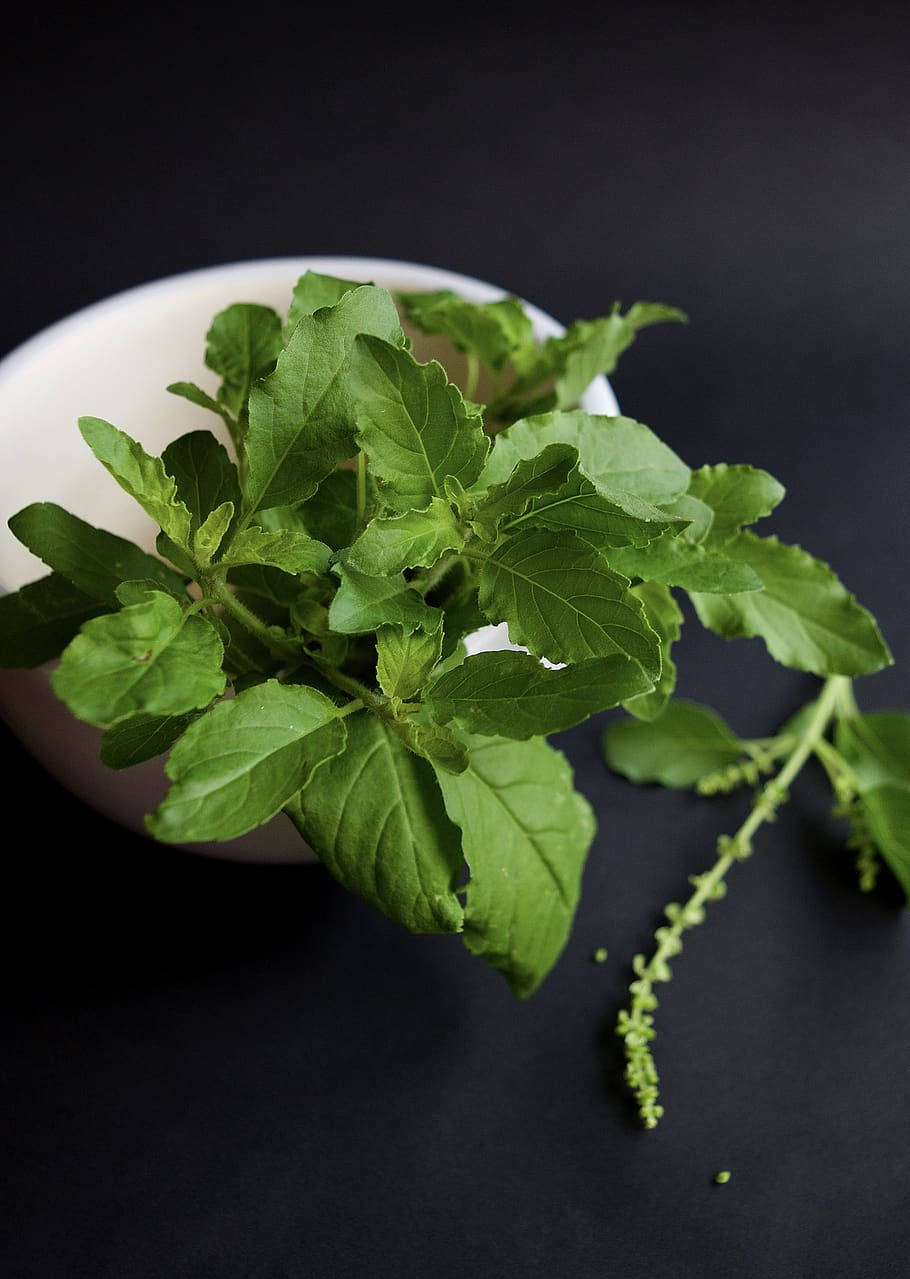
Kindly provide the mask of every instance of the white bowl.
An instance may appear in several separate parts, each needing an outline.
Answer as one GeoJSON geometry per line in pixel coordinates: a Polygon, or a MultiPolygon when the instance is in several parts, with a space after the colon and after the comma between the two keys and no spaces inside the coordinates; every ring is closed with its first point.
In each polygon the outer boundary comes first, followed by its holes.
{"type": "MultiPolygon", "coordinates": [[[[217,418],[164,391],[173,380],[194,381],[214,394],[217,379],[203,364],[204,335],[214,314],[234,301],[259,302],[285,313],[295,280],[309,269],[409,292],[450,288],[472,301],[487,302],[504,296],[504,289],[457,273],[405,262],[353,257],[309,257],[262,260],[207,268],[134,288],[84,309],[39,333],[0,362],[0,519],[4,525],[11,515],[32,501],[53,500],[93,524],[119,533],[154,551],[155,526],[139,507],[106,475],[83,442],[75,424],[80,415],[107,418],[156,454],[181,433],[204,426],[222,435],[217,418]]],[[[75,720],[53,694],[46,667],[35,671],[0,671],[0,714],[33,754],[64,786],[108,817],[144,836],[144,816],[156,806],[168,786],[160,759],[120,773],[107,769],[99,760],[100,731],[75,720]]],[[[254,861],[304,861],[314,856],[282,814],[262,828],[229,842],[184,845],[195,851],[230,859],[254,861]]],[[[9,533],[0,537],[0,591],[14,590],[48,571],[9,533]]],[[[582,399],[583,407],[595,413],[616,414],[619,410],[607,380],[599,377],[582,399]]],[[[565,331],[557,321],[530,304],[526,305],[538,340],[565,331]]],[[[496,648],[508,641],[499,630],[474,646],[496,648]]]]}

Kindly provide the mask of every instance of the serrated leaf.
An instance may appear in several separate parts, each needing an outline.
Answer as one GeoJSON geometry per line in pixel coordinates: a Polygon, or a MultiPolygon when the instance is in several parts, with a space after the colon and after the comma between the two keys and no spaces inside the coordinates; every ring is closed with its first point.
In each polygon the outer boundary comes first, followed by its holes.
{"type": "Polygon", "coordinates": [[[420,365],[410,353],[376,337],[361,335],[355,342],[350,364],[352,392],[356,405],[357,435],[361,448],[369,455],[371,468],[381,478],[380,491],[384,501],[397,512],[425,508],[434,497],[445,498],[445,477],[453,476],[466,488],[480,475],[489,448],[480,417],[470,414],[457,387],[449,383],[444,369],[436,361],[420,365]]]}
{"type": "Polygon", "coordinates": [[[676,667],[671,656],[672,645],[679,639],[683,620],[683,615],[669,589],[663,585],[651,582],[644,582],[632,588],[632,593],[642,601],[648,622],[659,638],[661,651],[661,670],[659,680],[653,690],[624,701],[624,708],[637,718],[649,721],[656,719],[663,711],[676,686],[676,667]]]}
{"type": "Polygon", "coordinates": [[[434,498],[425,509],[410,511],[398,516],[374,518],[344,554],[345,564],[365,574],[378,576],[398,573],[407,568],[432,567],[447,550],[460,550],[465,543],[450,505],[440,498],[434,498]]]}
{"type": "Polygon", "coordinates": [[[898,712],[876,712],[837,721],[835,739],[837,748],[847,761],[858,780],[862,790],[885,785],[910,786],[910,715],[898,712]]]}
{"type": "Polygon", "coordinates": [[[398,297],[404,308],[407,319],[423,333],[446,336],[457,349],[477,357],[492,370],[498,372],[512,355],[532,342],[532,325],[517,298],[509,297],[493,302],[478,304],[467,301],[449,289],[417,293],[399,293],[398,297]]]}
{"type": "Polygon", "coordinates": [[[79,590],[61,575],[54,573],[20,588],[17,592],[0,596],[0,668],[34,668],[54,659],[59,655],[85,622],[102,614],[105,610],[96,599],[79,590]]]}
{"type": "Polygon", "coordinates": [[[622,495],[621,502],[604,498],[576,468],[561,488],[554,493],[534,500],[525,514],[506,520],[502,528],[503,532],[515,530],[521,526],[573,531],[591,545],[600,549],[629,546],[644,546],[670,527],[670,516],[630,495],[622,495]],[[631,514],[624,508],[630,505],[639,510],[644,508],[652,513],[647,517],[631,514]]]}
{"type": "Polygon", "coordinates": [[[462,925],[463,911],[455,893],[463,870],[460,834],[448,819],[430,765],[407,749],[396,735],[374,715],[360,713],[348,720],[348,745],[344,754],[324,765],[316,784],[301,793],[286,810],[303,836],[338,881],[392,919],[416,933],[458,932],[462,925]]]}
{"type": "Polygon", "coordinates": [[[692,600],[701,622],[726,638],[761,636],[772,656],[784,665],[824,676],[838,674],[852,676],[874,672],[893,661],[873,618],[846,589],[829,567],[797,546],[788,546],[773,538],[760,538],[749,532],[741,532],[724,546],[725,555],[756,570],[764,585],[764,591],[733,596],[692,594],[692,600]]]}
{"type": "Polygon", "coordinates": [[[161,716],[138,715],[105,731],[101,746],[101,761],[115,770],[126,769],[166,753],[198,716],[192,714],[161,716]]]}
{"type": "Polygon", "coordinates": [[[703,777],[739,760],[745,754],[741,743],[716,713],[696,703],[680,700],[670,702],[660,716],[652,722],[622,720],[610,724],[605,731],[603,742],[606,761],[611,768],[635,783],[656,782],[675,789],[692,787],[703,777]]]}
{"type": "Polygon", "coordinates": [[[377,649],[377,679],[382,690],[387,696],[407,700],[422,689],[441,656],[444,632],[441,626],[429,634],[419,630],[407,634],[400,626],[385,625],[376,631],[377,649]]]}
{"type": "Polygon", "coordinates": [[[271,375],[250,392],[249,425],[244,444],[248,473],[245,483],[248,513],[273,507],[292,506],[312,496],[320,482],[341,462],[355,454],[354,415],[348,364],[355,336],[366,332],[396,342],[404,341],[394,303],[387,291],[366,285],[345,294],[335,306],[301,318],[271,375]]]}
{"type": "Polygon", "coordinates": [[[246,528],[235,536],[221,559],[221,564],[233,567],[245,564],[255,564],[268,565],[294,575],[306,572],[322,573],[327,570],[331,554],[330,548],[310,537],[306,533],[287,530],[276,532],[267,531],[257,528],[246,528]]]}
{"type": "Polygon", "coordinates": [[[87,523],[54,503],[34,503],[11,517],[9,527],[19,541],[53,570],[69,580],[80,591],[103,604],[116,605],[116,588],[125,579],[150,578],[161,588],[179,597],[186,594],[182,578],[166,565],[131,542],[87,523]]]}
{"type": "Polygon", "coordinates": [[[658,639],[646,622],[641,602],[629,591],[627,579],[611,571],[600,553],[573,534],[523,531],[506,539],[481,562],[479,604],[491,623],[507,622],[512,641],[525,646],[537,656],[555,662],[572,662],[624,652],[640,664],[649,676],[656,679],[661,671],[658,639]]]}
{"type": "Polygon", "coordinates": [[[438,678],[426,692],[424,700],[434,718],[443,724],[455,718],[470,732],[483,735],[525,739],[561,731],[652,687],[652,683],[637,663],[620,654],[589,660],[558,670],[547,669],[534,656],[514,651],[480,652],[438,678]]]}
{"type": "Polygon", "coordinates": [[[577,449],[580,473],[605,497],[615,502],[629,514],[646,519],[667,520],[666,513],[655,509],[655,505],[672,501],[683,494],[689,485],[690,471],[677,455],[644,425],[629,418],[598,416],[577,410],[549,413],[523,419],[498,435],[477,487],[486,487],[506,480],[519,460],[536,456],[550,443],[569,444],[577,449]]]}
{"type": "Polygon", "coordinates": [[[167,474],[162,458],[148,455],[139,443],[104,420],[91,417],[79,418],[79,431],[95,455],[125,491],[130,494],[172,540],[183,550],[189,545],[191,523],[188,509],[178,497],[174,479],[167,474]]]}
{"type": "Polygon", "coordinates": [[[908,902],[910,904],[910,788],[887,784],[865,790],[862,795],[862,807],[871,837],[881,856],[901,884],[908,902]]]}
{"type": "Polygon", "coordinates": [[[349,292],[361,286],[363,282],[352,281],[309,270],[300,277],[295,286],[284,332],[285,342],[289,339],[299,320],[305,316],[311,316],[318,310],[334,306],[349,292]]]}
{"type": "Polygon", "coordinates": [[[728,559],[721,552],[713,552],[681,535],[668,531],[643,547],[616,548],[607,552],[606,557],[612,568],[628,577],[682,587],[690,591],[730,594],[763,590],[763,581],[748,564],[728,559]]]}
{"type": "Polygon", "coordinates": [[[385,625],[398,625],[407,633],[420,629],[432,634],[441,624],[441,612],[427,605],[421,595],[407,584],[402,574],[377,578],[360,573],[344,564],[336,564],[332,569],[340,578],[340,586],[329,608],[329,619],[332,630],[345,634],[359,634],[374,631],[385,625]]]}
{"type": "Polygon", "coordinates": [[[171,442],[161,455],[166,472],[174,479],[177,496],[190,511],[191,525],[194,530],[214,511],[228,501],[233,503],[235,512],[240,509],[241,496],[237,470],[224,447],[210,432],[201,430],[188,433],[171,442]]]}
{"type": "Polygon", "coordinates": [[[271,820],[312,778],[315,772],[345,749],[346,726],[337,706],[321,692],[305,685],[285,685],[271,679],[218,704],[189,728],[170,755],[165,771],[173,784],[161,805],[146,821],[154,837],[165,842],[231,839],[271,820]]]}
{"type": "Polygon", "coordinates": [[[205,364],[223,379],[217,398],[237,420],[244,414],[251,388],[255,382],[269,373],[282,348],[281,319],[272,308],[252,303],[237,303],[226,308],[215,317],[206,336],[205,364]]]}
{"type": "Polygon", "coordinates": [[[470,515],[474,529],[489,540],[495,540],[496,532],[503,520],[507,520],[510,526],[521,518],[536,499],[552,495],[564,488],[577,463],[577,452],[572,445],[549,444],[535,457],[519,460],[506,480],[491,486],[472,500],[468,494],[461,499],[464,504],[464,514],[470,515]]]}
{"type": "Polygon", "coordinates": [[[208,564],[219,548],[233,520],[235,508],[233,502],[227,500],[209,514],[198,527],[193,535],[193,546],[195,557],[203,564],[208,564]]]}
{"type": "Polygon", "coordinates": [[[723,545],[743,527],[771,513],[786,494],[784,487],[767,472],[747,465],[721,465],[705,466],[693,472],[688,493],[706,504],[714,513],[709,540],[712,545],[723,545]]]}
{"type": "Polygon", "coordinates": [[[463,937],[468,948],[505,976],[515,994],[522,999],[532,994],[556,961],[567,940],[579,896],[581,873],[596,827],[590,806],[573,788],[572,771],[563,755],[538,738],[523,743],[495,738],[471,739],[469,768],[459,775],[436,773],[449,816],[461,828],[465,858],[470,869],[463,937]]]}
{"type": "Polygon", "coordinates": [[[466,745],[451,728],[434,723],[426,719],[407,716],[393,722],[391,727],[409,749],[424,758],[435,767],[450,773],[462,773],[468,766],[468,755],[466,745]]]}
{"type": "Polygon", "coordinates": [[[201,616],[188,614],[173,597],[159,591],[149,591],[144,601],[87,622],[65,650],[51,681],[57,694],[77,717],[105,729],[140,712],[155,715],[179,714],[206,706],[225,691],[225,677],[222,671],[223,648],[216,630],[201,616]]]}

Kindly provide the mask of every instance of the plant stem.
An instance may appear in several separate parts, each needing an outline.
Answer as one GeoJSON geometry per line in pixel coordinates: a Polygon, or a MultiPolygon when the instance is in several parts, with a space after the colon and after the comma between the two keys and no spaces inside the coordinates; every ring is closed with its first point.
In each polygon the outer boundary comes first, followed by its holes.
{"type": "Polygon", "coordinates": [[[366,455],[361,451],[357,454],[356,465],[356,525],[358,530],[362,527],[366,510],[366,455]]]}
{"type": "Polygon", "coordinates": [[[649,1043],[655,1037],[653,1012],[658,1003],[654,990],[655,983],[670,980],[671,974],[668,961],[682,950],[682,933],[703,921],[706,902],[723,897],[726,888],[725,877],[736,861],[744,859],[752,853],[752,838],[762,825],[773,820],[778,809],[788,798],[788,788],[823,739],[832,717],[845,702],[845,689],[849,694],[849,680],[836,675],[826,681],[812,718],[777,775],[762,788],[748,816],[733,836],[721,836],[718,841],[718,856],[713,866],[704,874],[693,877],[695,890],[684,904],[672,903],[664,911],[670,923],[656,930],[657,946],[650,960],[638,954],[632,964],[637,978],[630,985],[631,999],[629,1007],[619,1014],[616,1030],[625,1040],[626,1080],[635,1096],[644,1127],[655,1128],[664,1109],[659,1103],[659,1080],[649,1043]]]}
{"type": "Polygon", "coordinates": [[[473,400],[476,392],[479,379],[479,361],[476,355],[468,353],[466,357],[466,373],[464,390],[463,394],[466,399],[473,400]]]}
{"type": "Polygon", "coordinates": [[[205,594],[217,602],[247,630],[271,651],[282,656],[300,657],[300,647],[289,639],[284,639],[277,635],[246,606],[237,598],[224,581],[216,577],[205,579],[203,586],[205,594]]]}

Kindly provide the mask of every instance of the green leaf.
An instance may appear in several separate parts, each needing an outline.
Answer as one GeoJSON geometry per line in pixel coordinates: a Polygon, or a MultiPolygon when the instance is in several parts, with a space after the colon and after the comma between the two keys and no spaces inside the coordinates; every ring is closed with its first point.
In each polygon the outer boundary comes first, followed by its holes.
{"type": "Polygon", "coordinates": [[[184,399],[219,416],[228,428],[232,438],[236,438],[238,428],[237,423],[225,406],[214,399],[195,383],[181,381],[170,384],[166,388],[167,392],[184,399]]]}
{"type": "Polygon", "coordinates": [[[216,630],[200,616],[188,614],[173,597],[159,591],[149,591],[143,602],[130,605],[119,612],[89,620],[65,650],[51,681],[57,694],[77,717],[105,729],[138,713],[173,715],[204,707],[225,691],[225,677],[222,671],[223,648],[216,630]]]}
{"type": "Polygon", "coordinates": [[[728,465],[723,463],[713,466],[705,466],[693,472],[688,493],[706,504],[714,513],[709,540],[712,545],[721,545],[736,535],[742,527],[770,514],[785,496],[785,488],[767,472],[747,465],[728,465]]]}
{"type": "Polygon", "coordinates": [[[648,623],[659,637],[662,657],[660,677],[657,684],[653,690],[624,701],[624,708],[637,718],[649,721],[656,719],[663,711],[673,693],[676,683],[676,667],[671,657],[671,647],[680,637],[683,615],[669,589],[663,585],[651,582],[644,582],[631,589],[632,593],[642,601],[648,623]]]}
{"type": "Polygon", "coordinates": [[[438,678],[425,693],[425,700],[434,718],[443,723],[456,718],[470,733],[524,739],[561,731],[632,696],[650,691],[653,685],[637,663],[619,654],[582,662],[557,670],[547,669],[534,657],[515,651],[480,652],[438,678]]]}
{"type": "Polygon", "coordinates": [[[76,588],[64,576],[54,573],[0,597],[0,668],[35,668],[57,657],[85,622],[105,612],[98,601],[76,588]]]}
{"type": "Polygon", "coordinates": [[[837,721],[835,740],[837,748],[849,764],[863,791],[885,785],[910,786],[910,715],[897,712],[876,712],[837,721]]]}
{"type": "Polygon", "coordinates": [[[748,564],[728,559],[721,553],[711,552],[685,537],[669,531],[643,547],[629,547],[610,550],[606,556],[611,567],[628,577],[678,586],[693,591],[730,594],[763,590],[763,581],[748,564]]]}
{"type": "Polygon", "coordinates": [[[234,506],[232,502],[226,501],[210,513],[197,528],[193,536],[194,555],[201,564],[208,564],[221,545],[234,517],[234,506]]]}
{"type": "Polygon", "coordinates": [[[469,302],[450,290],[441,290],[419,293],[399,293],[398,297],[404,308],[407,320],[423,333],[446,336],[457,349],[477,357],[492,370],[498,372],[512,355],[532,342],[532,325],[517,298],[509,297],[490,303],[477,304],[469,302]]]}
{"type": "Polygon", "coordinates": [[[269,373],[282,348],[281,319],[272,308],[252,303],[237,303],[217,314],[206,336],[205,364],[223,379],[217,398],[236,419],[240,419],[246,407],[251,388],[255,382],[269,373]]]}
{"type": "Polygon", "coordinates": [[[681,536],[694,543],[702,543],[708,538],[714,519],[714,513],[711,507],[690,493],[686,493],[669,503],[663,504],[661,508],[667,515],[686,521],[686,525],[679,530],[681,536]]]}
{"type": "Polygon", "coordinates": [[[355,454],[354,410],[347,364],[356,335],[369,332],[396,342],[404,342],[394,301],[386,291],[366,285],[345,294],[335,306],[301,318],[270,377],[254,387],[250,395],[249,424],[244,446],[249,471],[245,486],[249,511],[294,505],[312,496],[320,482],[341,462],[355,454]]]}
{"type": "Polygon", "coordinates": [[[407,568],[432,567],[446,550],[460,550],[464,541],[450,505],[442,499],[434,498],[426,508],[391,517],[377,517],[371,521],[345,554],[345,564],[363,573],[377,576],[398,573],[407,568]]]}
{"type": "Polygon", "coordinates": [[[506,480],[520,459],[535,457],[548,443],[570,444],[577,449],[580,471],[603,496],[614,501],[630,514],[644,518],[667,519],[666,513],[654,510],[653,504],[670,502],[685,493],[690,481],[690,469],[644,425],[628,418],[597,416],[577,410],[549,413],[524,419],[498,435],[489,459],[480,478],[480,485],[486,487],[506,480]],[[628,495],[641,501],[637,504],[628,502],[628,495]]]}
{"type": "Polygon", "coordinates": [[[162,458],[149,456],[136,441],[104,420],[91,417],[79,418],[79,427],[84,439],[95,455],[125,491],[131,495],[147,513],[180,548],[188,549],[191,524],[189,510],[177,496],[175,480],[166,472],[162,458]]]}
{"type": "Polygon", "coordinates": [[[749,532],[742,532],[724,546],[725,555],[756,570],[765,586],[761,592],[729,596],[691,594],[701,622],[726,638],[761,636],[772,656],[784,665],[825,676],[837,674],[853,676],[874,672],[893,661],[873,618],[844,587],[830,568],[797,546],[786,546],[773,537],[762,539],[749,532]]]}
{"type": "Polygon", "coordinates": [[[523,743],[493,738],[472,739],[469,768],[463,774],[436,773],[448,813],[462,831],[465,858],[471,873],[465,910],[464,939],[468,948],[505,976],[515,994],[522,999],[532,994],[556,961],[568,937],[579,895],[582,869],[596,827],[590,806],[573,788],[571,770],[563,755],[538,738],[523,743]]]}
{"type": "Polygon", "coordinates": [[[315,785],[300,793],[286,811],[327,868],[345,887],[415,933],[447,933],[461,930],[463,914],[456,892],[463,868],[460,834],[447,818],[430,765],[407,749],[400,739],[373,714],[360,714],[350,719],[346,753],[326,763],[315,785]]]}
{"type": "Polygon", "coordinates": [[[184,580],[165,564],[127,540],[96,528],[52,503],[34,503],[11,517],[8,525],[18,540],[56,572],[65,577],[84,594],[107,605],[116,606],[116,588],[124,579],[151,578],[161,588],[177,596],[185,596],[184,580]]]}
{"type": "Polygon", "coordinates": [[[342,563],[333,566],[333,572],[337,574],[341,583],[329,610],[329,620],[332,629],[343,634],[358,634],[373,631],[384,625],[398,625],[408,634],[419,628],[430,634],[441,625],[441,613],[425,603],[423,598],[414,588],[409,588],[401,573],[379,578],[363,574],[342,563]]]}
{"type": "Polygon", "coordinates": [[[495,540],[496,532],[504,518],[512,525],[522,517],[534,501],[562,490],[577,463],[577,452],[572,445],[549,444],[535,457],[519,460],[506,480],[489,488],[471,501],[471,495],[467,495],[466,513],[470,515],[475,531],[489,540],[495,540]]]}
{"type": "Polygon", "coordinates": [[[621,720],[608,725],[603,740],[606,761],[611,768],[636,783],[656,782],[671,788],[687,788],[693,786],[702,778],[739,760],[745,752],[743,746],[719,716],[708,708],[692,702],[680,700],[670,702],[660,716],[652,722],[621,720]]]}
{"type": "Polygon", "coordinates": [[[561,488],[554,493],[534,500],[525,514],[506,520],[502,531],[513,531],[522,525],[573,531],[591,545],[600,549],[629,546],[642,546],[652,541],[671,526],[671,516],[627,494],[616,500],[607,499],[576,469],[561,488]],[[629,514],[625,508],[631,505],[640,511],[643,507],[649,514],[629,514]]]}
{"type": "Polygon", "coordinates": [[[479,417],[470,414],[458,389],[448,381],[445,371],[436,361],[420,365],[409,352],[364,334],[356,340],[351,361],[351,381],[356,405],[357,433],[360,446],[369,456],[372,470],[381,477],[380,492],[385,502],[397,512],[426,508],[433,497],[446,498],[444,480],[451,475],[467,488],[479,476],[490,445],[479,417]]]}
{"type": "MultiPolygon", "coordinates": [[[[313,496],[296,509],[304,528],[314,537],[336,550],[350,546],[357,534],[358,524],[356,489],[357,479],[355,471],[348,469],[339,469],[327,476],[313,496]]],[[[367,473],[367,510],[371,509],[375,502],[375,482],[367,473]]]]}
{"type": "Polygon", "coordinates": [[[524,531],[504,540],[481,564],[479,603],[490,622],[507,622],[512,641],[553,662],[571,662],[623,652],[641,664],[646,673],[656,679],[660,672],[660,655],[657,637],[646,622],[641,602],[628,590],[628,581],[608,568],[601,554],[571,533],[524,531]]]}
{"type": "Polygon", "coordinates": [[[910,904],[910,788],[886,784],[864,791],[862,797],[862,807],[871,837],[885,862],[901,884],[907,899],[910,904]]]}
{"type": "Polygon", "coordinates": [[[421,756],[434,766],[450,773],[462,773],[468,766],[468,755],[466,746],[451,728],[433,723],[427,720],[407,716],[392,722],[390,726],[410,750],[421,756]]]}
{"type": "Polygon", "coordinates": [[[161,805],[146,821],[154,837],[165,842],[232,839],[270,820],[311,780],[315,772],[345,749],[346,730],[339,708],[319,690],[303,685],[285,685],[270,679],[218,704],[189,728],[170,755],[165,771],[173,784],[161,805]]]}
{"type": "Polygon", "coordinates": [[[327,570],[331,554],[330,548],[310,537],[306,533],[287,530],[276,532],[265,531],[258,528],[247,528],[236,535],[222,558],[221,563],[231,567],[246,564],[259,564],[272,566],[294,575],[306,572],[322,573],[327,570]]]}
{"type": "Polygon", "coordinates": [[[171,442],[161,455],[166,472],[174,479],[177,496],[190,511],[191,525],[194,530],[214,511],[228,501],[233,503],[235,512],[240,510],[241,496],[237,470],[224,447],[210,432],[201,430],[188,433],[171,442]]]}
{"type": "Polygon", "coordinates": [[[298,281],[294,288],[292,300],[284,333],[285,341],[289,339],[300,319],[306,316],[311,316],[318,310],[334,306],[349,292],[361,286],[362,282],[352,281],[308,270],[298,281]]]}
{"type": "Polygon", "coordinates": [[[107,766],[119,770],[125,769],[166,753],[197,717],[194,713],[181,715],[159,716],[139,715],[114,726],[105,732],[101,746],[101,759],[107,766]]]}
{"type": "Polygon", "coordinates": [[[444,629],[440,626],[432,634],[417,630],[408,634],[399,626],[385,625],[377,629],[377,679],[382,690],[387,696],[407,700],[422,689],[441,656],[444,629]]]}

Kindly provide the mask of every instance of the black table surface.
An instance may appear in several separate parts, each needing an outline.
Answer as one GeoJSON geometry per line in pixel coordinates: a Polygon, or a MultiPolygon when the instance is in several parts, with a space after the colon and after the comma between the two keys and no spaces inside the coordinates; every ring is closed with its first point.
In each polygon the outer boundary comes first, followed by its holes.
{"type": "MultiPolygon", "coordinates": [[[[454,939],[413,939],[345,893],[321,868],[234,865],[157,847],[103,821],[63,791],[6,735],[4,1138],[4,1276],[101,1279],[367,1276],[905,1276],[910,1227],[910,923],[893,882],[862,897],[819,776],[811,771],[678,963],[659,1012],[657,1051],[668,1114],[657,1132],[641,1132],[620,1086],[621,1046],[611,1031],[634,953],[743,807],[741,796],[709,801],[630,786],[606,774],[599,751],[602,719],[560,737],[600,823],[574,933],[558,966],[532,1001],[521,1004],[454,939]]],[[[87,8],[62,27],[37,6],[7,34],[1,87],[5,106],[1,351],[88,302],[143,281],[218,262],[288,254],[355,253],[434,263],[498,282],[566,320],[600,313],[615,299],[658,298],[686,307],[693,323],[650,330],[624,358],[614,382],[625,411],[650,424],[694,465],[722,459],[760,463],[785,482],[790,495],[768,528],[828,559],[879,618],[898,664],[857,687],[862,706],[910,706],[910,610],[907,602],[908,28],[898,6],[801,6],[795,19],[759,6],[644,5],[555,10],[548,20],[509,8],[305,16],[305,9],[87,8]]],[[[746,734],[769,733],[814,687],[811,678],[773,665],[757,641],[725,644],[689,620],[679,653],[682,694],[709,699],[746,734]]]]}

